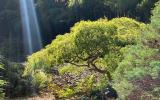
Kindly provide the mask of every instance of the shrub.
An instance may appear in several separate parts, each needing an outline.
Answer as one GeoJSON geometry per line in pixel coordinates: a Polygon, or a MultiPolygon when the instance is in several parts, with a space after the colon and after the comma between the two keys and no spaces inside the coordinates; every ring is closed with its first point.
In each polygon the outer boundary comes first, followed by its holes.
{"type": "MultiPolygon", "coordinates": [[[[117,68],[115,72],[113,73],[114,85],[119,94],[121,100],[122,99],[145,99],[149,98],[152,99],[156,99],[160,97],[155,97],[152,92],[155,86],[156,87],[157,87],[157,83],[159,80],[159,78],[158,78],[160,74],[159,71],[160,71],[159,58],[160,53],[159,52],[159,40],[158,42],[159,36],[149,25],[146,28],[142,33],[138,41],[137,40],[137,44],[131,46],[131,45],[121,49],[120,51],[123,55],[123,60],[119,63],[117,68]],[[127,90],[127,94],[126,92],[127,90]]],[[[155,90],[155,95],[157,92],[159,90],[155,90]]]]}
{"type": "MultiPolygon", "coordinates": [[[[97,21],[82,21],[75,24],[71,29],[70,33],[66,33],[65,35],[58,35],[54,41],[44,49],[28,57],[28,61],[25,68],[24,75],[30,76],[33,81],[34,85],[40,88],[44,86],[47,74],[54,74],[51,69],[57,68],[61,75],[67,72],[73,75],[85,72],[90,72],[91,76],[93,75],[93,79],[97,79],[95,83],[96,87],[97,83],[103,79],[106,79],[103,84],[107,84],[112,81],[112,74],[115,70],[117,68],[118,64],[122,59],[122,54],[119,50],[127,45],[137,44],[136,43],[140,35],[141,29],[142,31],[144,25],[131,19],[127,18],[118,18],[109,21],[105,19],[101,19],[97,21]],[[44,81],[39,81],[44,79],[44,81]]],[[[81,77],[82,81],[76,83],[80,87],[76,91],[76,87],[71,87],[66,85],[66,87],[60,87],[62,91],[62,94],[57,93],[61,97],[63,93],[65,97],[75,93],[79,92],[88,93],[93,86],[88,82],[91,79],[89,78],[86,79],[81,77]],[[87,87],[87,89],[83,89],[83,85],[87,87]],[[70,92],[70,94],[64,92],[66,91],[70,92]]],[[[59,87],[56,85],[52,85],[54,86],[59,87]]],[[[54,76],[53,79],[54,81],[54,76]]],[[[101,86],[97,87],[98,88],[101,86]]]]}
{"type": "Polygon", "coordinates": [[[4,66],[5,67],[2,60],[4,59],[0,57],[0,78],[1,78],[0,81],[0,98],[1,100],[4,96],[5,95],[4,90],[4,86],[6,85],[6,81],[2,79],[4,79],[4,78],[1,74],[2,74],[1,70],[4,70],[4,66]]]}
{"type": "Polygon", "coordinates": [[[51,77],[43,72],[44,71],[38,70],[40,71],[37,70],[34,74],[32,78],[32,83],[35,87],[36,89],[40,88],[38,89],[44,89],[42,88],[46,87],[47,83],[51,80],[51,77]]]}
{"type": "Polygon", "coordinates": [[[22,77],[24,69],[24,66],[21,64],[10,62],[6,60],[5,61],[5,65],[4,69],[2,73],[3,74],[3,78],[7,81],[7,83],[5,87],[5,96],[11,98],[25,96],[32,94],[33,92],[32,83],[31,85],[30,81],[27,80],[27,77],[22,77]],[[28,92],[29,91],[31,92],[28,92]]]}

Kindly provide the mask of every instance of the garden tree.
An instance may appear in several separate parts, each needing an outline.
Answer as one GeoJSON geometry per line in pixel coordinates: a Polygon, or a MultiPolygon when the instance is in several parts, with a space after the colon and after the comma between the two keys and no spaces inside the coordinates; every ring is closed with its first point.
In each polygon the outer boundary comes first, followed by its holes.
{"type": "Polygon", "coordinates": [[[117,68],[113,75],[114,79],[114,86],[119,94],[120,99],[136,99],[134,100],[141,99],[147,99],[149,96],[149,99],[154,99],[158,100],[160,98],[159,91],[160,90],[159,85],[157,82],[160,81],[159,76],[160,78],[160,43],[159,27],[158,28],[160,18],[158,16],[159,8],[158,8],[160,4],[158,2],[155,8],[152,12],[153,12],[153,15],[151,19],[151,24],[147,26],[145,30],[142,33],[140,39],[139,39],[137,44],[135,45],[128,46],[122,49],[121,52],[123,53],[124,59],[119,63],[117,68]]]}
{"type": "MultiPolygon", "coordinates": [[[[102,76],[106,75],[109,84],[112,80],[112,73],[116,69],[117,65],[121,60],[122,59],[120,51],[120,49],[126,46],[127,45],[131,45],[135,43],[136,43],[136,37],[137,39],[140,34],[142,28],[143,29],[144,25],[134,20],[127,18],[117,18],[109,21],[105,19],[101,19],[97,21],[82,21],[78,23],[75,24],[71,29],[70,33],[66,33],[65,35],[59,35],[50,45],[46,46],[46,48],[28,57],[28,61],[25,68],[24,75],[29,75],[34,79],[35,75],[40,72],[41,73],[46,73],[43,75],[50,76],[51,72],[52,73],[51,69],[56,68],[60,69],[68,65],[70,67],[69,69],[75,68],[79,69],[80,68],[85,68],[82,72],[86,70],[90,70],[94,76],[94,73],[101,73],[97,76],[102,76]]],[[[108,83],[104,83],[105,85],[108,83]]]]}
{"type": "MultiPolygon", "coordinates": [[[[127,99],[136,98],[136,100],[142,98],[146,98],[149,94],[150,96],[150,98],[159,98],[159,96],[158,95],[154,95],[153,91],[160,86],[155,82],[159,81],[158,77],[159,77],[160,66],[159,57],[158,59],[159,54],[158,49],[150,47],[149,45],[143,44],[136,44],[138,45],[129,46],[123,49],[122,51],[124,55],[124,59],[120,62],[115,72],[114,74],[113,72],[114,82],[113,86],[117,91],[121,99],[127,99]],[[137,94],[141,92],[142,92],[142,90],[144,94],[137,94]],[[135,95],[130,97],[131,93],[135,95]],[[139,84],[144,84],[140,86],[139,85],[139,84]],[[150,85],[151,83],[152,85],[152,86],[150,85]],[[138,85],[138,89],[137,87],[138,85]],[[148,95],[146,95],[147,93],[148,95]],[[153,86],[155,87],[152,87],[153,86]]],[[[148,41],[148,38],[147,40],[144,41],[148,41]]],[[[152,37],[153,39],[153,36],[152,37]]],[[[158,93],[158,90],[157,91],[158,93]]]]}
{"type": "Polygon", "coordinates": [[[117,40],[116,41],[116,45],[118,46],[111,46],[109,51],[111,51],[104,57],[107,67],[108,65],[108,70],[109,68],[111,72],[113,71],[114,73],[114,71],[117,67],[119,63],[123,58],[122,53],[120,52],[122,47],[125,47],[127,45],[131,45],[136,44],[139,38],[141,32],[146,26],[143,24],[127,18],[115,18],[110,21],[110,23],[114,24],[117,28],[118,27],[117,31],[117,35],[115,36],[117,40]]]}
{"type": "Polygon", "coordinates": [[[114,87],[117,91],[121,99],[132,99],[132,98],[136,99],[136,100],[141,98],[145,99],[148,98],[149,95],[151,100],[153,98],[158,100],[159,96],[159,85],[156,83],[159,81],[160,65],[160,57],[159,59],[160,54],[159,52],[160,44],[159,46],[160,40],[159,42],[160,36],[152,30],[154,29],[146,29],[141,36],[141,38],[136,45],[128,46],[122,49],[121,48],[122,55],[123,53],[124,58],[118,65],[117,69],[116,70],[113,74],[114,79],[114,83],[113,85],[114,87]],[[138,85],[140,84],[142,84],[143,85],[138,85]],[[143,92],[143,93],[140,92],[144,91],[143,92]]]}

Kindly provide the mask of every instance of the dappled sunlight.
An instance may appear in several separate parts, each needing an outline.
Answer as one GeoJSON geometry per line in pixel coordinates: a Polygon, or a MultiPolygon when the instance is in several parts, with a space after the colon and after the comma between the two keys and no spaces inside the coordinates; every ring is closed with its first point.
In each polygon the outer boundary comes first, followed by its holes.
{"type": "Polygon", "coordinates": [[[23,29],[23,35],[24,47],[25,51],[24,49],[26,55],[32,54],[34,52],[41,49],[42,47],[42,43],[41,36],[40,32],[39,25],[36,12],[35,7],[34,0],[19,0],[20,4],[21,17],[22,21],[23,29]]]}

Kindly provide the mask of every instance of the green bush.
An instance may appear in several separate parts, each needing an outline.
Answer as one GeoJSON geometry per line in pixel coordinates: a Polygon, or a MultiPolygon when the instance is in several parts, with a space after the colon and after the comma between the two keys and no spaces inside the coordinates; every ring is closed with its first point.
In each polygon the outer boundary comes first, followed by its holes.
{"type": "Polygon", "coordinates": [[[6,81],[2,80],[0,80],[0,98],[1,100],[4,96],[5,94],[4,91],[4,87],[3,89],[4,85],[5,87],[6,81]]]}
{"type": "Polygon", "coordinates": [[[47,84],[50,80],[51,82],[51,77],[50,76],[45,74],[43,71],[39,70],[40,71],[36,71],[33,76],[31,82],[32,80],[32,84],[36,87],[34,88],[38,88],[42,89],[47,86],[47,84]]]}
{"type": "Polygon", "coordinates": [[[124,80],[120,80],[116,79],[119,81],[116,81],[113,85],[113,87],[117,90],[120,100],[126,100],[126,98],[134,89],[134,85],[130,82],[128,80],[122,79],[124,80]]]}
{"type": "Polygon", "coordinates": [[[5,78],[1,75],[2,71],[1,70],[4,70],[4,66],[5,67],[2,60],[4,58],[0,58],[0,78],[1,78],[0,81],[0,98],[1,100],[4,96],[5,95],[4,90],[4,86],[6,85],[6,81],[2,79],[4,79],[5,78]]]}
{"type": "MultiPolygon", "coordinates": [[[[113,76],[114,76],[115,83],[114,84],[116,89],[119,93],[120,98],[125,99],[132,91],[132,90],[136,89],[137,86],[136,86],[132,83],[136,80],[140,79],[140,81],[144,77],[148,75],[152,76],[153,79],[156,79],[158,77],[160,69],[159,60],[158,62],[155,56],[160,54],[159,53],[157,49],[151,48],[147,46],[141,45],[136,45],[134,46],[129,46],[122,50],[124,55],[124,59],[120,62],[118,67],[115,72],[113,76]],[[129,90],[127,86],[128,82],[132,88],[130,89],[129,90]],[[131,91],[127,93],[125,91],[131,91]],[[120,86],[122,87],[124,88],[120,88],[120,86]],[[122,83],[125,82],[125,84],[122,83]],[[120,81],[117,81],[118,80],[120,81]]],[[[143,96],[145,96],[144,94],[143,96]]]]}
{"type": "MultiPolygon", "coordinates": [[[[116,18],[109,21],[105,19],[101,19],[97,21],[82,21],[75,24],[71,29],[70,33],[65,33],[67,34],[57,36],[55,40],[49,45],[44,49],[29,56],[25,69],[24,74],[26,76],[31,76],[32,83],[39,88],[45,86],[46,78],[46,74],[55,74],[50,72],[55,68],[59,70],[61,76],[65,73],[69,73],[73,75],[82,73],[86,71],[90,72],[91,76],[94,75],[94,80],[97,80],[94,84],[96,86],[93,88],[102,88],[108,85],[108,84],[112,79],[112,74],[116,69],[118,67],[118,63],[122,61],[122,53],[119,51],[127,45],[131,45],[136,44],[141,34],[141,30],[146,26],[132,19],[126,18],[116,18]],[[100,81],[105,83],[100,84],[100,81]],[[96,75],[99,73],[101,75],[96,75]],[[95,79],[95,75],[97,78],[95,79]]],[[[90,83],[88,77],[86,80],[84,77],[80,79],[84,80],[76,83],[79,87],[76,91],[76,87],[60,87],[62,92],[62,93],[56,92],[60,97],[64,93],[64,97],[71,95],[69,94],[79,93],[77,92],[87,93],[93,90],[90,90],[90,83]],[[83,89],[84,85],[87,89],[83,89]],[[65,91],[71,92],[67,94],[65,91]]],[[[52,87],[56,87],[59,91],[59,86],[55,85],[51,85],[55,82],[49,83],[52,87]]],[[[54,81],[54,76],[53,79],[54,81]]]]}
{"type": "Polygon", "coordinates": [[[4,70],[2,71],[3,77],[7,82],[7,83],[5,87],[5,96],[11,98],[25,96],[29,95],[33,93],[33,90],[31,82],[28,79],[27,81],[27,77],[22,77],[24,69],[24,66],[22,64],[10,62],[6,60],[4,60],[5,64],[4,70]],[[28,92],[29,91],[31,92],[28,92]]]}
{"type": "MultiPolygon", "coordinates": [[[[118,91],[120,99],[125,100],[123,99],[127,99],[128,96],[133,96],[133,94],[136,94],[132,91],[143,91],[143,94],[141,94],[135,95],[137,99],[144,99],[148,97],[157,100],[158,97],[159,99],[158,91],[159,91],[156,84],[158,84],[153,80],[157,80],[160,78],[158,78],[160,74],[160,64],[159,57],[160,53],[159,50],[160,50],[158,45],[159,43],[159,38],[160,36],[156,33],[155,29],[159,29],[158,28],[157,26],[153,27],[151,27],[152,24],[152,26],[156,25],[158,19],[157,15],[154,17],[153,15],[151,25],[148,25],[145,30],[143,30],[141,35],[137,42],[137,44],[130,46],[126,46],[126,47],[121,49],[120,51],[123,55],[123,59],[119,64],[118,62],[118,66],[116,70],[113,74],[114,84],[115,89],[118,91]],[[146,86],[148,82],[152,82],[153,83],[151,84],[155,86],[154,90],[152,86],[146,86]],[[135,80],[137,80],[141,83],[142,82],[144,82],[141,86],[135,85],[139,83],[135,80]],[[150,88],[151,90],[149,91],[143,90],[144,86],[146,88],[150,88]],[[153,95],[157,95],[157,97],[155,96],[153,95]],[[151,78],[148,77],[152,76],[151,77],[151,78]]],[[[158,14],[159,13],[158,9],[159,9],[157,6],[156,8],[153,12],[156,14],[158,14]]],[[[133,98],[135,97],[130,97],[133,98]]]]}

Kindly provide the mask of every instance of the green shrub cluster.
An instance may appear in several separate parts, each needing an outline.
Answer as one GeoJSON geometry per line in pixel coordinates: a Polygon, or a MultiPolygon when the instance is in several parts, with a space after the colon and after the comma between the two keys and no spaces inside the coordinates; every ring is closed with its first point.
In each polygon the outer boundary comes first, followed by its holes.
{"type": "Polygon", "coordinates": [[[56,92],[59,97],[65,97],[75,95],[78,93],[87,94],[91,93],[93,87],[96,89],[101,89],[107,86],[112,80],[112,74],[118,66],[118,63],[123,59],[122,53],[119,51],[126,46],[136,44],[138,39],[140,38],[141,32],[144,29],[145,25],[136,21],[135,20],[123,17],[124,18],[116,18],[110,21],[106,19],[101,19],[97,21],[83,21],[76,23],[69,33],[67,33],[64,35],[60,35],[49,45],[44,49],[28,57],[28,61],[24,73],[25,76],[31,76],[32,82],[34,84],[40,88],[46,84],[47,78],[46,80],[48,74],[53,77],[51,82],[47,84],[51,87],[57,88],[57,90],[51,90],[56,92]],[[64,87],[59,86],[54,83],[54,73],[52,73],[52,69],[58,69],[61,76],[67,73],[80,77],[78,82],[76,83],[76,87],[71,87],[67,85],[64,87]],[[90,78],[77,76],[83,73],[90,76],[91,75],[94,82],[93,84],[90,78]],[[86,69],[89,72],[85,73],[86,69]],[[84,87],[88,89],[83,89],[84,87]]]}
{"type": "Polygon", "coordinates": [[[159,90],[159,85],[157,84],[160,80],[159,81],[160,73],[160,47],[159,43],[160,43],[159,27],[159,21],[158,14],[160,10],[159,7],[160,4],[158,2],[157,6],[153,12],[154,15],[153,16],[151,19],[151,24],[143,31],[140,39],[136,45],[128,46],[122,49],[121,50],[122,53],[124,57],[124,59],[119,63],[117,68],[115,72],[114,73],[114,82],[115,80],[114,86],[117,90],[119,94],[119,96],[122,100],[127,99],[140,99],[144,100],[148,98],[153,100],[158,100],[160,97],[158,92],[159,90]],[[137,93],[133,91],[136,91],[140,93],[136,95],[132,95],[137,93]],[[142,83],[141,84],[143,85],[136,85],[138,84],[142,83]],[[143,94],[139,94],[142,92],[143,90],[143,94]]]}
{"type": "Polygon", "coordinates": [[[2,100],[2,97],[11,98],[25,96],[29,95],[34,92],[33,91],[32,85],[28,79],[27,77],[22,77],[24,69],[24,65],[18,63],[14,63],[9,61],[3,57],[0,56],[0,79],[1,77],[0,82],[0,97],[2,100]],[[28,92],[29,91],[31,92],[28,92]]]}
{"type": "Polygon", "coordinates": [[[2,69],[3,71],[5,66],[3,61],[4,61],[3,57],[0,56],[0,99],[4,99],[3,98],[5,94],[4,91],[4,87],[6,84],[6,80],[5,82],[4,78],[2,74],[2,69]]]}

